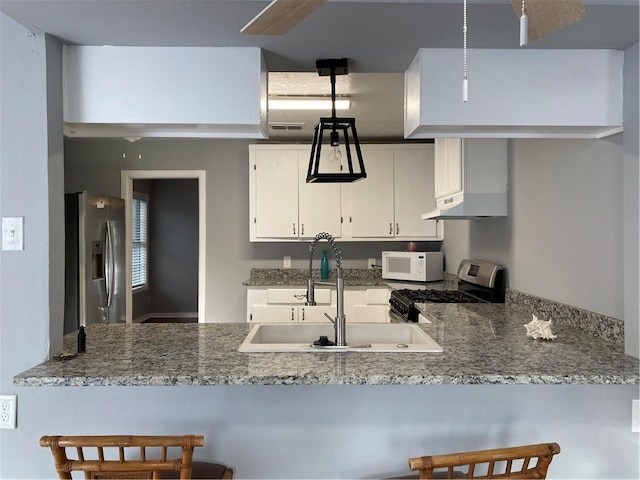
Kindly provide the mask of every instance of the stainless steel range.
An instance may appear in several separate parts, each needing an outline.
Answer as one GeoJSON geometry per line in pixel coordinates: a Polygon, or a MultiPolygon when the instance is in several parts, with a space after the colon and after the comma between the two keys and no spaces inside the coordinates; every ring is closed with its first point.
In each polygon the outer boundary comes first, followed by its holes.
{"type": "Polygon", "coordinates": [[[458,290],[418,289],[400,289],[392,291],[389,302],[392,312],[411,322],[417,322],[419,313],[414,303],[505,303],[505,293],[504,268],[493,263],[464,259],[459,266],[457,274],[458,290]]]}

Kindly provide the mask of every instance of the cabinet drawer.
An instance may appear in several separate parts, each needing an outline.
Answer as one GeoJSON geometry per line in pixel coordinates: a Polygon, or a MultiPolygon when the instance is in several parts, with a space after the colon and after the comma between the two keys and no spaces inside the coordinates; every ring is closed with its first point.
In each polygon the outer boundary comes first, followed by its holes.
{"type": "MultiPolygon", "coordinates": [[[[267,304],[304,304],[306,300],[306,289],[267,289],[267,304]]],[[[314,289],[314,297],[317,304],[331,304],[331,289],[314,289]]]]}

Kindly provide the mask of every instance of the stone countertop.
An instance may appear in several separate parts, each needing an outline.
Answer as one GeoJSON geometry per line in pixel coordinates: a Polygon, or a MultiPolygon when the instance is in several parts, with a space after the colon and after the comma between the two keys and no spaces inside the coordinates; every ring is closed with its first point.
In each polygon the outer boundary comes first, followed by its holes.
{"type": "MultiPolygon", "coordinates": [[[[308,269],[283,269],[253,268],[251,272],[250,278],[243,282],[243,286],[256,287],[302,287],[306,288],[308,275],[308,269]]],[[[381,269],[349,269],[345,268],[343,271],[345,287],[386,287],[389,280],[381,279],[381,269]]],[[[314,281],[320,281],[320,273],[319,269],[313,269],[314,281]]],[[[330,278],[325,281],[336,283],[335,270],[332,270],[330,278]]]]}
{"type": "MultiPolygon", "coordinates": [[[[523,325],[531,320],[531,315],[526,311],[500,304],[430,304],[421,306],[422,311],[433,323],[419,325],[444,348],[444,353],[362,353],[358,352],[268,353],[239,353],[237,349],[251,328],[250,324],[139,324],[94,325],[87,328],[87,352],[65,361],[53,360],[41,364],[14,377],[14,386],[188,386],[199,385],[382,384],[640,384],[639,360],[625,354],[622,346],[606,342],[577,329],[564,326],[552,326],[558,338],[552,341],[534,340],[526,336],[523,325]]],[[[65,348],[73,349],[75,341],[74,334],[65,337],[65,348]]]]}

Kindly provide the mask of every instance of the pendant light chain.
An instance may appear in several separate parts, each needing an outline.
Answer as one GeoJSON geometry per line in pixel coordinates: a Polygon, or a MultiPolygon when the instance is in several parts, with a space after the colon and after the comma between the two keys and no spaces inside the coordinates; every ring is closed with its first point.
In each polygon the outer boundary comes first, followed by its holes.
{"type": "Polygon", "coordinates": [[[463,101],[466,102],[468,101],[468,82],[467,59],[467,0],[463,0],[463,101]]]}

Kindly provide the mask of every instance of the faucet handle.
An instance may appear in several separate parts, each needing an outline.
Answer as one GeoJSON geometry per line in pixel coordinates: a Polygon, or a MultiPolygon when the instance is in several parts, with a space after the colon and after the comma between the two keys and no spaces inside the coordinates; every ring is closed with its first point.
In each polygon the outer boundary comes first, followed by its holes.
{"type": "Polygon", "coordinates": [[[325,312],[324,315],[329,319],[331,323],[335,325],[335,319],[332,318],[329,314],[325,312]]]}

